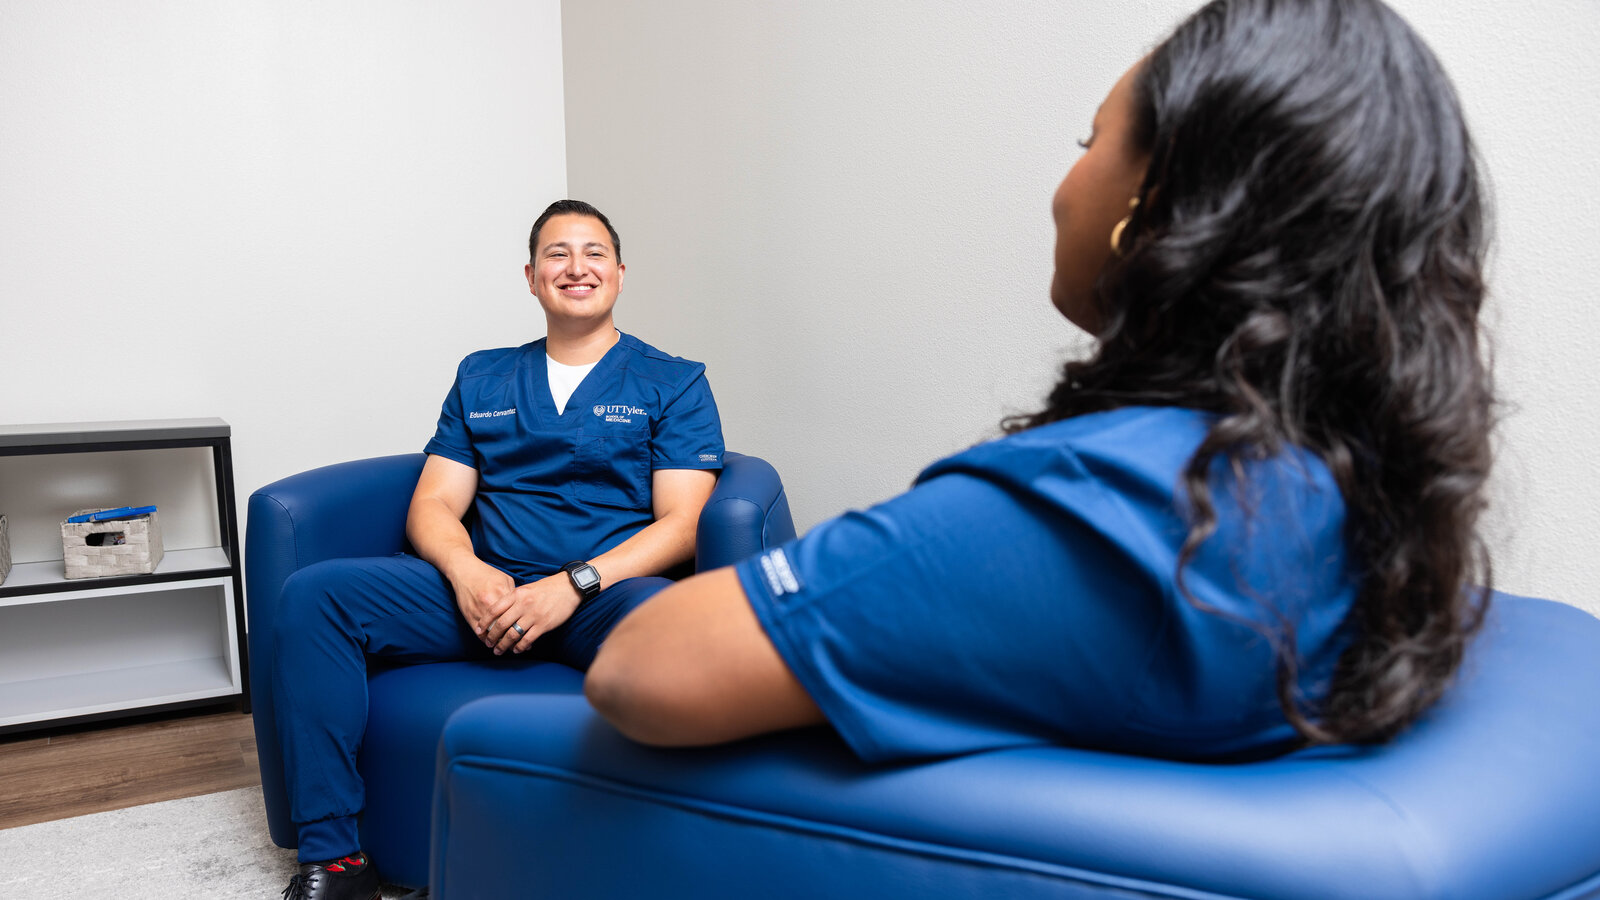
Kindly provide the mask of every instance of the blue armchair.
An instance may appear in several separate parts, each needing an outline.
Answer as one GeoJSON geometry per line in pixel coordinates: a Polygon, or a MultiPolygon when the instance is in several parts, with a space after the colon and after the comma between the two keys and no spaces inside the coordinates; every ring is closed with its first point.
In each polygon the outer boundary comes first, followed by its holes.
{"type": "MultiPolygon", "coordinates": [[[[347,462],[300,473],[259,489],[249,499],[245,550],[251,696],[267,818],[272,839],[281,847],[294,847],[298,839],[289,815],[271,688],[273,617],[284,580],[299,568],[330,558],[390,555],[405,548],[404,520],[425,457],[418,453],[347,462]]],[[[388,881],[416,886],[428,882],[429,827],[436,753],[444,723],[451,713],[474,699],[501,694],[581,695],[582,674],[560,664],[502,660],[374,668],[369,674],[370,709],[367,736],[358,763],[367,787],[367,805],[361,825],[364,848],[373,854],[388,881]]],[[[764,460],[731,452],[698,526],[696,569],[725,566],[795,536],[788,505],[777,473],[764,460]]]]}

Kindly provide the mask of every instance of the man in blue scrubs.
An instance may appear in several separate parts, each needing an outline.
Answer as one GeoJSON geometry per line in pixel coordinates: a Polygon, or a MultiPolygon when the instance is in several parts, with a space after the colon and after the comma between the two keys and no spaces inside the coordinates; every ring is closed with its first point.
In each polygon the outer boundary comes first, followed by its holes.
{"type": "Polygon", "coordinates": [[[612,310],[625,278],[619,239],[606,217],[589,204],[563,199],[542,213],[531,232],[527,282],[546,315],[547,337],[522,346],[478,352],[461,361],[409,508],[406,533],[417,555],[323,562],[303,569],[285,583],[276,629],[274,678],[280,737],[302,865],[285,895],[288,900],[370,900],[379,896],[377,872],[360,848],[356,821],[365,799],[355,762],[367,722],[366,667],[368,655],[412,663],[524,653],[586,669],[607,633],[628,612],[670,582],[660,574],[692,559],[698,515],[714,486],[723,451],[720,422],[702,365],[666,354],[614,328],[612,310]]]}

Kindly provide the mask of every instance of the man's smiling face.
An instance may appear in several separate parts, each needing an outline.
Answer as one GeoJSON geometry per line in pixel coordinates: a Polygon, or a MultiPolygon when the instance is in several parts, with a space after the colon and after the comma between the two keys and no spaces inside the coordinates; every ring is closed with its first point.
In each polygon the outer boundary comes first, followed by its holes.
{"type": "Polygon", "coordinates": [[[526,273],[530,288],[549,317],[570,321],[598,321],[608,318],[623,284],[625,268],[619,261],[606,228],[598,219],[580,214],[564,214],[552,217],[543,225],[538,236],[536,258],[527,265],[526,273]]]}

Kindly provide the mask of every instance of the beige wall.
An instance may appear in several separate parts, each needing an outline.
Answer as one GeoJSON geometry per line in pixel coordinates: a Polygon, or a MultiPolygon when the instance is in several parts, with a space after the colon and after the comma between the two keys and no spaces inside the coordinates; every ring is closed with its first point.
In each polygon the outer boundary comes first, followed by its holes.
{"type": "MultiPolygon", "coordinates": [[[[1037,404],[1065,353],[1082,352],[1084,339],[1048,308],[1050,194],[1075,156],[1094,109],[1116,77],[1193,6],[1173,0],[1122,3],[806,2],[574,0],[563,4],[569,190],[609,211],[625,236],[629,277],[619,322],[670,351],[706,361],[723,410],[730,447],[765,456],[781,468],[800,527],[896,493],[932,459],[993,435],[1000,415],[1037,404]]],[[[1600,327],[1600,271],[1591,263],[1600,240],[1600,56],[1600,6],[1589,0],[1540,0],[1531,4],[1397,0],[1456,78],[1497,192],[1500,240],[1493,260],[1492,331],[1508,408],[1491,528],[1503,589],[1558,598],[1600,613],[1600,481],[1593,468],[1600,437],[1600,397],[1588,349],[1600,327]]]]}

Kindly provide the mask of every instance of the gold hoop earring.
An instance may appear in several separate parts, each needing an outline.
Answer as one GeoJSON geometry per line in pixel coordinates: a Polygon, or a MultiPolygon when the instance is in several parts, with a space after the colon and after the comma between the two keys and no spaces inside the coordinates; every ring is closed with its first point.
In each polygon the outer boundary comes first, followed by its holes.
{"type": "Polygon", "coordinates": [[[1119,257],[1123,255],[1120,245],[1123,234],[1139,204],[1139,199],[1135,197],[1129,201],[1129,213],[1114,226],[1110,236],[1110,244],[1113,254],[1119,257]]]}

